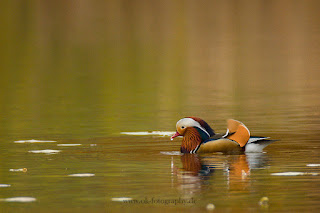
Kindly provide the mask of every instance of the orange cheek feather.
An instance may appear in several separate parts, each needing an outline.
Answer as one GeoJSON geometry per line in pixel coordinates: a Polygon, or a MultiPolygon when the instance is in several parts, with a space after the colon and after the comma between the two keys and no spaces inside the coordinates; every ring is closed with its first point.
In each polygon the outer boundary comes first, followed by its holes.
{"type": "Polygon", "coordinates": [[[180,126],[179,128],[178,126],[177,131],[182,137],[184,135],[185,129],[182,129],[180,126]]]}

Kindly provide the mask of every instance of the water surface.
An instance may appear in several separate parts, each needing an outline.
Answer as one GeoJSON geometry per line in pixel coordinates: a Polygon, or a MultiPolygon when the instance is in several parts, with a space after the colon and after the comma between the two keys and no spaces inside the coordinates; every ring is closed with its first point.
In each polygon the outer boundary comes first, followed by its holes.
{"type": "Polygon", "coordinates": [[[320,61],[320,22],[319,13],[320,5],[318,1],[241,1],[237,2],[211,1],[199,4],[195,1],[180,2],[164,1],[153,3],[146,1],[110,1],[103,3],[71,1],[67,3],[59,2],[17,2],[1,3],[1,16],[5,20],[0,37],[4,43],[1,49],[0,98],[0,209],[5,212],[110,212],[174,212],[178,211],[205,212],[208,204],[214,204],[216,212],[251,212],[264,211],[287,212],[313,212],[320,209],[320,144],[320,61]],[[258,154],[230,155],[213,154],[199,155],[179,155],[180,137],[171,142],[167,132],[175,131],[176,121],[185,116],[197,116],[203,118],[218,132],[225,132],[227,118],[233,118],[244,122],[253,135],[268,136],[278,141],[265,148],[265,152],[258,154]],[[269,200],[262,205],[258,203],[264,196],[269,200]],[[122,132],[134,132],[130,136],[122,132]],[[142,132],[151,134],[138,135],[142,132]],[[158,135],[159,131],[167,134],[158,135]]]}

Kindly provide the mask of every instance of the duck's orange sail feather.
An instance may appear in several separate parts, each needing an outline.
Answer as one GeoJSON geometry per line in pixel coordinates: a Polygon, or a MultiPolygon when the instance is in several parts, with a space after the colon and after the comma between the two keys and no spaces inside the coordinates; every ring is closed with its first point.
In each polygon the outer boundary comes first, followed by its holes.
{"type": "Polygon", "coordinates": [[[250,132],[246,126],[242,123],[236,120],[230,119],[226,122],[228,123],[228,128],[229,134],[226,138],[233,140],[240,144],[241,147],[244,147],[248,141],[250,137],[250,132]]]}

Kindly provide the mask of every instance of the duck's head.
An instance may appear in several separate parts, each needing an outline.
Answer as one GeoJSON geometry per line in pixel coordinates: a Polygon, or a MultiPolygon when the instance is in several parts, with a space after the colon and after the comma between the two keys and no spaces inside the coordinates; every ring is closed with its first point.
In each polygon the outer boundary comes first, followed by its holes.
{"type": "Polygon", "coordinates": [[[209,137],[215,135],[214,131],[205,121],[200,118],[196,117],[187,117],[179,120],[176,124],[176,132],[171,138],[171,140],[176,137],[179,136],[184,136],[185,132],[186,132],[187,128],[191,127],[195,127],[199,129],[209,137]]]}
{"type": "Polygon", "coordinates": [[[201,143],[209,138],[215,134],[212,128],[203,120],[199,118],[195,117],[188,117],[181,119],[177,122],[176,127],[176,133],[171,137],[171,141],[172,139],[178,136],[183,136],[183,138],[181,148],[181,152],[196,152],[197,149],[201,143]]]}

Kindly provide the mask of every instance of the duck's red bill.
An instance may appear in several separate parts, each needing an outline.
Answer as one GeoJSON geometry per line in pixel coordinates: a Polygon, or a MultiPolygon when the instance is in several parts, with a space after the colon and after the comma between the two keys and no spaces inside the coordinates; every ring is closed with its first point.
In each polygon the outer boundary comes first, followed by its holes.
{"type": "Polygon", "coordinates": [[[172,141],[175,137],[180,136],[181,136],[177,131],[171,138],[172,141]]]}

